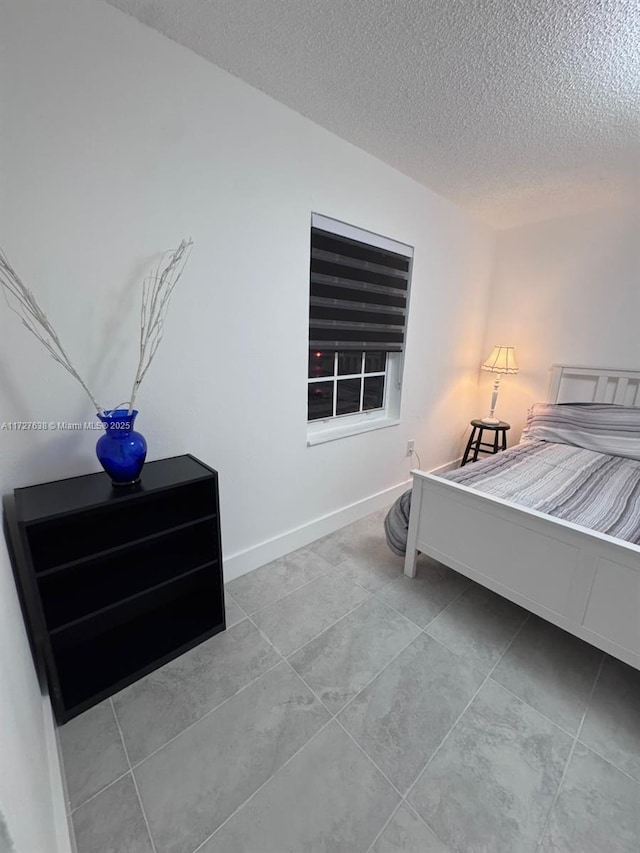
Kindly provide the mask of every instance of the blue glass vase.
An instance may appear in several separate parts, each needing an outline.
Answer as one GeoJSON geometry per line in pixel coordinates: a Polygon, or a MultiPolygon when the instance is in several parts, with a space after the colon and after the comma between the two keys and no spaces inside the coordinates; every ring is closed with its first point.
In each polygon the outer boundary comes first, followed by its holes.
{"type": "Polygon", "coordinates": [[[145,462],[147,447],[144,437],[133,429],[138,410],[134,410],[129,414],[128,409],[123,409],[106,410],[98,416],[104,427],[104,433],[99,439],[96,446],[96,453],[101,465],[110,477],[114,486],[123,486],[132,485],[139,482],[140,473],[145,462]]]}

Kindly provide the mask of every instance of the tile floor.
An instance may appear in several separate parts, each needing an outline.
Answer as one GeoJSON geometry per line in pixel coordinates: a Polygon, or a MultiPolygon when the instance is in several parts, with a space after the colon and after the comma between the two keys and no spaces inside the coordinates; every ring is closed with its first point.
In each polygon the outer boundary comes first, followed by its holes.
{"type": "Polygon", "coordinates": [[[227,630],[65,725],[60,731],[71,815],[78,853],[345,853],[528,853],[638,853],[640,849],[640,674],[447,569],[421,556],[416,580],[404,578],[401,561],[386,550],[381,511],[227,585],[227,630]]]}

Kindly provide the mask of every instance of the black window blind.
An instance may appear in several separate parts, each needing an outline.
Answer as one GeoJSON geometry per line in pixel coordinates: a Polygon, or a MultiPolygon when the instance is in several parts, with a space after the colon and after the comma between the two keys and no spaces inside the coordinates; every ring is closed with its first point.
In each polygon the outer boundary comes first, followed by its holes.
{"type": "Polygon", "coordinates": [[[410,267],[410,257],[312,227],[311,236],[309,346],[311,350],[336,351],[346,350],[399,352],[404,349],[410,267]]]}

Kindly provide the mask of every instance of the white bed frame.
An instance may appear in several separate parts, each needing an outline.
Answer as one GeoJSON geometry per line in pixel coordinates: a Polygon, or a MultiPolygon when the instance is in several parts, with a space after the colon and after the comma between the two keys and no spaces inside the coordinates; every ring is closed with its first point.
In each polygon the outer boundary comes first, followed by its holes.
{"type": "MultiPolygon", "coordinates": [[[[422,552],[634,667],[640,669],[640,546],[558,519],[415,469],[404,572],[408,577],[415,577],[417,553],[422,552]]],[[[640,370],[594,368],[553,365],[548,397],[550,402],[612,402],[640,407],[640,370]]]]}

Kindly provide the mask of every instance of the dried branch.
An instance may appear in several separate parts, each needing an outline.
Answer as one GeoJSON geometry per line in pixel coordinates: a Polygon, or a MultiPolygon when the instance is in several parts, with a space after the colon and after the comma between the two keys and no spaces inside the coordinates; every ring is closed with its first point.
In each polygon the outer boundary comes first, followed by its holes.
{"type": "Polygon", "coordinates": [[[171,296],[189,258],[193,241],[183,239],[177,249],[163,254],[156,268],[144,281],[141,309],[140,332],[140,350],[139,361],[132,389],[129,405],[129,415],[133,410],[138,390],[153,360],[163,336],[166,313],[171,296]]]}
{"type": "Polygon", "coordinates": [[[38,304],[34,295],[30,290],[21,280],[9,262],[4,252],[0,248],[0,282],[7,305],[20,318],[22,323],[42,344],[47,350],[53,359],[68,371],[80,384],[90,399],[99,414],[104,410],[97,402],[90,390],[73,365],[62,345],[54,328],[38,304]]]}

